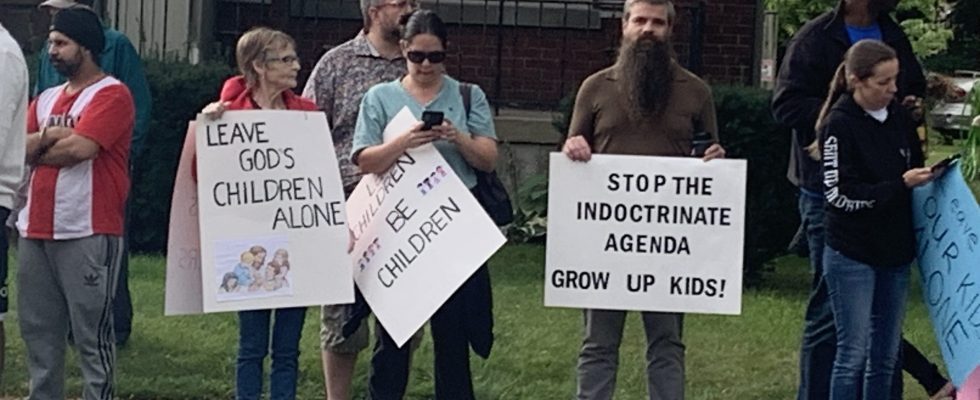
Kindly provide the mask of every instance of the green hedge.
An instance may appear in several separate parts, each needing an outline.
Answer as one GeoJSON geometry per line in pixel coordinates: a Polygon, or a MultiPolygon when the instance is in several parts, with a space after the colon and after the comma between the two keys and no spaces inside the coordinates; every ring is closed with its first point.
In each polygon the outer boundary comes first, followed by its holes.
{"type": "MultiPolygon", "coordinates": [[[[754,282],[760,277],[767,262],[776,256],[784,253],[799,224],[796,201],[796,190],[786,179],[790,141],[790,131],[777,125],[770,113],[770,92],[761,89],[737,86],[714,86],[713,90],[721,142],[730,158],[748,159],[747,202],[744,262],[747,282],[754,282]]],[[[515,226],[509,227],[508,233],[513,241],[541,240],[544,233],[541,218],[547,215],[547,196],[540,194],[541,188],[547,185],[536,180],[525,182],[517,196],[523,209],[518,210],[515,226]]],[[[574,101],[574,91],[559,103],[558,113],[553,120],[553,126],[564,135],[567,130],[574,101]]]]}
{"type": "Polygon", "coordinates": [[[143,153],[136,162],[131,193],[132,205],[129,238],[132,251],[141,252],[163,252],[166,248],[170,207],[175,174],[188,123],[207,104],[217,99],[224,80],[234,72],[226,65],[217,63],[204,63],[197,65],[175,62],[168,62],[145,60],[145,68],[153,99],[152,115],[143,153]]]}
{"type": "Polygon", "coordinates": [[[952,74],[957,70],[980,70],[980,38],[976,38],[969,37],[959,39],[950,43],[947,50],[939,54],[929,57],[923,61],[923,65],[928,71],[948,74],[952,74]]]}
{"type": "Polygon", "coordinates": [[[770,113],[770,92],[761,89],[744,87],[716,86],[713,90],[721,141],[729,158],[740,158],[748,160],[745,243],[745,260],[746,280],[750,283],[760,276],[766,263],[774,257],[784,253],[799,224],[796,200],[796,189],[786,179],[790,142],[790,131],[777,125],[770,113]]]}

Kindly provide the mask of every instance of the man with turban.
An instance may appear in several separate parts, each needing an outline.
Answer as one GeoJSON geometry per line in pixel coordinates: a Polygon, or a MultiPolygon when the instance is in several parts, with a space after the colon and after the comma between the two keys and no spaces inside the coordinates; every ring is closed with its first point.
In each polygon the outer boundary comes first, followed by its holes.
{"type": "Polygon", "coordinates": [[[105,43],[103,28],[97,16],[88,8],[64,9],[54,16],[48,38],[48,56],[55,69],[68,80],[65,84],[45,90],[29,105],[26,144],[26,161],[32,167],[26,205],[17,218],[19,270],[17,274],[19,325],[26,345],[31,399],[63,399],[65,355],[69,325],[72,331],[84,382],[82,396],[86,400],[112,398],[115,357],[112,305],[122,253],[124,211],[129,185],[129,150],[134,121],[134,101],[125,85],[102,70],[97,61],[105,43]]]}

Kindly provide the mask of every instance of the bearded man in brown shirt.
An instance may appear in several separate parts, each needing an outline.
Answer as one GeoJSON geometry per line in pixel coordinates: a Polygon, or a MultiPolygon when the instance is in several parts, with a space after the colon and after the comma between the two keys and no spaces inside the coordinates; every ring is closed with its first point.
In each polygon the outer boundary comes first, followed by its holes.
{"type": "MultiPolygon", "coordinates": [[[[622,24],[622,41],[617,62],[612,66],[596,73],[586,79],[578,92],[569,130],[569,137],[562,150],[572,160],[587,162],[593,153],[662,156],[702,156],[705,161],[724,157],[725,151],[718,143],[718,130],[710,88],[699,78],[679,65],[674,59],[670,38],[676,14],[674,6],[669,0],[627,0],[624,5],[622,24]],[[697,133],[704,133],[713,143],[702,153],[692,145],[697,133]]],[[[619,350],[626,311],[586,309],[584,338],[578,365],[578,399],[611,399],[614,392],[619,350]]],[[[646,353],[649,399],[680,400],[684,398],[684,345],[681,338],[683,315],[676,313],[641,312],[648,344],[646,353]]]]}

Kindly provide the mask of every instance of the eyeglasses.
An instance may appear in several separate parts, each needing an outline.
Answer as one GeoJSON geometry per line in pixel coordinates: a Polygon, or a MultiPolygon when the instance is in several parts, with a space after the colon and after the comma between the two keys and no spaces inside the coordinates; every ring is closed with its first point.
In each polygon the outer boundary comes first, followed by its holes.
{"type": "Polygon", "coordinates": [[[282,57],[276,58],[266,58],[265,61],[268,62],[280,62],[286,64],[299,63],[300,59],[295,55],[287,55],[282,57]]]}
{"type": "Polygon", "coordinates": [[[404,8],[417,9],[418,7],[418,2],[414,0],[399,0],[401,1],[387,2],[378,6],[381,7],[385,7],[389,6],[400,9],[404,8]]]}
{"type": "Polygon", "coordinates": [[[423,51],[408,51],[407,54],[407,59],[411,62],[417,64],[422,64],[425,60],[429,60],[431,63],[436,64],[441,63],[445,60],[446,56],[446,51],[421,52],[423,51]]]}

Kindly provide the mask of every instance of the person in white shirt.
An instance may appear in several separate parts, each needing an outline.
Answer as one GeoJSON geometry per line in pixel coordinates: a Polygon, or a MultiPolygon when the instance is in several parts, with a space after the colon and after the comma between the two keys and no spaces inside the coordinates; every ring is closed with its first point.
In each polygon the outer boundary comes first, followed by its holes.
{"type": "Polygon", "coordinates": [[[27,67],[20,47],[5,28],[0,23],[0,377],[2,377],[5,357],[5,341],[4,318],[8,309],[7,266],[8,257],[7,253],[8,245],[7,229],[3,224],[13,209],[18,190],[24,176],[26,122],[28,103],[28,76],[27,67]]]}

